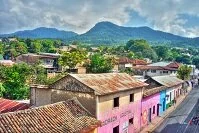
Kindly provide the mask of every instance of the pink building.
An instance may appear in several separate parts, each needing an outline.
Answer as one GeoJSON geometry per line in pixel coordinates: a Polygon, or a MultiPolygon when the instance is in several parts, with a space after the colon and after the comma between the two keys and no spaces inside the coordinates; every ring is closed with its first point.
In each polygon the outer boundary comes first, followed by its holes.
{"type": "Polygon", "coordinates": [[[150,96],[143,98],[142,103],[142,108],[141,106],[142,110],[141,121],[142,127],[146,126],[148,123],[152,121],[155,117],[159,115],[159,107],[160,97],[160,93],[155,93],[157,94],[154,94],[150,96]]]}
{"type": "Polygon", "coordinates": [[[102,121],[102,126],[98,128],[98,132],[101,133],[113,133],[113,129],[119,125],[119,133],[135,133],[140,131],[141,121],[140,122],[141,106],[141,101],[137,101],[132,103],[124,107],[120,107],[109,111],[107,113],[101,114],[98,117],[98,119],[102,121]]]}

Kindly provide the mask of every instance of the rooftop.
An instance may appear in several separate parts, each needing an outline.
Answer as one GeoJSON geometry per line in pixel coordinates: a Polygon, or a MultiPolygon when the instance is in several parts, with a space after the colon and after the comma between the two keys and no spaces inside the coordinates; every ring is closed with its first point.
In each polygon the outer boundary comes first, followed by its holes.
{"type": "Polygon", "coordinates": [[[162,85],[166,86],[167,87],[171,87],[177,85],[178,85],[184,82],[184,81],[174,76],[170,76],[166,75],[168,76],[155,76],[150,78],[162,85]]]}
{"type": "Polygon", "coordinates": [[[48,105],[30,109],[14,112],[10,113],[0,114],[0,132],[8,133],[13,132],[40,132],[45,133],[49,132],[64,133],[72,133],[83,132],[87,132],[99,126],[100,125],[100,121],[96,120],[77,100],[76,98],[70,100],[48,105]]]}
{"type": "Polygon", "coordinates": [[[103,74],[70,74],[70,76],[71,76],[78,80],[82,83],[89,87],[90,88],[94,90],[97,95],[105,95],[111,93],[128,90],[133,89],[137,89],[137,88],[146,86],[149,85],[145,83],[140,81],[125,73],[105,73],[103,74]]]}
{"type": "Polygon", "coordinates": [[[30,105],[26,103],[23,103],[11,100],[0,98],[0,114],[3,113],[11,112],[21,110],[28,109],[30,105]]]}

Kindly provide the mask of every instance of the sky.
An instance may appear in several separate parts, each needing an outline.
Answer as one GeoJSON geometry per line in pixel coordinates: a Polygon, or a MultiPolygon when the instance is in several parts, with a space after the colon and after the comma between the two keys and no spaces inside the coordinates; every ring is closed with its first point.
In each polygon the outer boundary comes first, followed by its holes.
{"type": "Polygon", "coordinates": [[[118,25],[123,26],[133,27],[146,26],[150,27],[154,29],[172,33],[177,35],[189,37],[199,37],[199,0],[0,0],[0,34],[11,33],[20,30],[33,29],[39,27],[52,27],[63,30],[69,31],[73,31],[80,34],[84,33],[94,26],[97,23],[103,21],[109,21],[118,25]]]}

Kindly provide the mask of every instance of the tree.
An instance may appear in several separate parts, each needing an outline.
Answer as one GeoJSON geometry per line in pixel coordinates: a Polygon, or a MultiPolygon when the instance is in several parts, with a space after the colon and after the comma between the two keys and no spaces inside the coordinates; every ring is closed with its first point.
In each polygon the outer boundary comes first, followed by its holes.
{"type": "Polygon", "coordinates": [[[199,68],[199,56],[197,56],[193,58],[192,63],[197,67],[195,68],[199,68]]]}
{"type": "Polygon", "coordinates": [[[4,88],[2,83],[0,83],[0,97],[2,97],[4,92],[5,92],[5,88],[4,88]]]}
{"type": "Polygon", "coordinates": [[[77,51],[68,52],[64,52],[59,59],[59,63],[60,65],[65,67],[69,67],[69,69],[75,68],[78,63],[79,63],[81,64],[84,60],[85,59],[87,54],[86,51],[81,51],[77,50],[77,51]]]}
{"type": "Polygon", "coordinates": [[[90,64],[89,62],[86,66],[88,71],[92,73],[106,73],[111,71],[114,66],[115,62],[115,59],[110,57],[105,57],[99,54],[96,54],[92,55],[90,59],[90,64]]]}
{"type": "Polygon", "coordinates": [[[10,99],[24,99],[28,98],[29,94],[29,89],[27,84],[25,83],[30,79],[32,72],[32,71],[30,67],[27,64],[23,63],[21,64],[16,64],[11,67],[7,67],[1,66],[1,69],[3,69],[3,71],[0,71],[0,79],[2,80],[3,86],[5,89],[5,91],[3,93],[3,97],[10,99]]]}
{"type": "Polygon", "coordinates": [[[189,56],[185,55],[181,55],[176,58],[176,62],[179,62],[185,64],[191,64],[191,58],[189,56]]]}
{"type": "Polygon", "coordinates": [[[163,60],[167,59],[169,55],[169,51],[168,47],[164,46],[155,46],[157,47],[153,47],[153,48],[155,51],[159,59],[159,60],[163,60]]]}
{"type": "Polygon", "coordinates": [[[191,71],[192,71],[192,68],[186,65],[183,65],[179,67],[177,73],[177,77],[183,80],[189,79],[191,71]]]}
{"type": "Polygon", "coordinates": [[[157,59],[157,56],[155,52],[151,47],[146,40],[140,39],[142,40],[129,40],[126,45],[125,49],[128,50],[129,50],[135,53],[135,55],[140,55],[140,51],[142,55],[143,56],[138,58],[149,58],[153,60],[154,61],[158,60],[157,59]]]}

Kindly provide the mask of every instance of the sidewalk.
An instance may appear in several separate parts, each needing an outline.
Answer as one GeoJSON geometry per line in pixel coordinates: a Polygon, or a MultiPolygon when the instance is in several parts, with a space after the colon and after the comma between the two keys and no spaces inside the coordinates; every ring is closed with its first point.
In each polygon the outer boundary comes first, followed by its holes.
{"type": "Polygon", "coordinates": [[[176,107],[172,106],[166,110],[162,116],[159,116],[152,120],[152,122],[142,129],[140,133],[152,133],[164,120],[166,118],[173,112],[176,108],[185,98],[189,93],[189,92],[184,95],[179,96],[178,100],[177,98],[177,102],[175,106],[176,107]]]}

